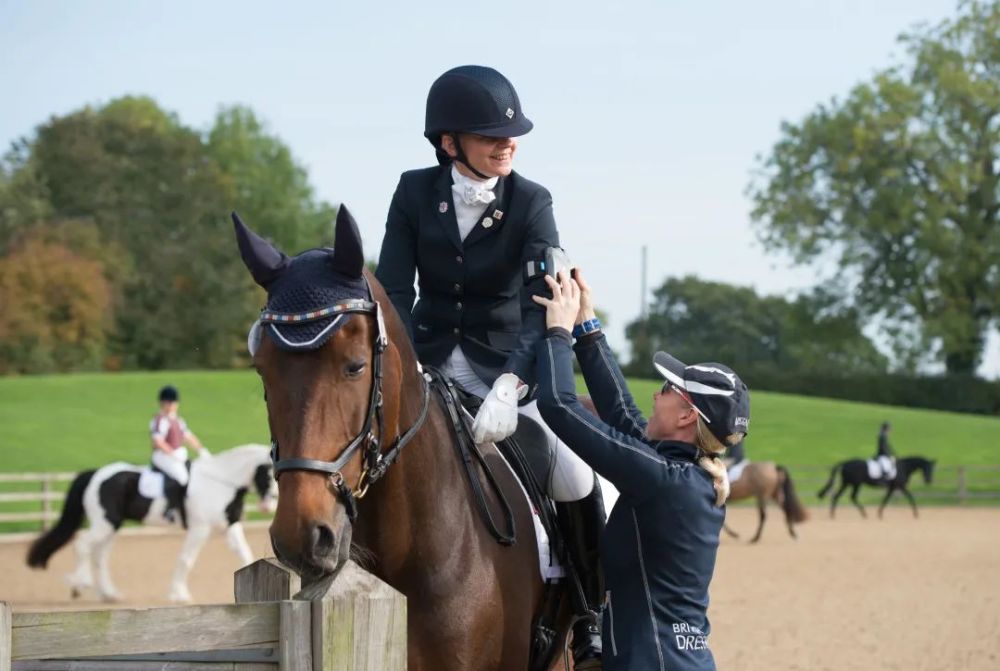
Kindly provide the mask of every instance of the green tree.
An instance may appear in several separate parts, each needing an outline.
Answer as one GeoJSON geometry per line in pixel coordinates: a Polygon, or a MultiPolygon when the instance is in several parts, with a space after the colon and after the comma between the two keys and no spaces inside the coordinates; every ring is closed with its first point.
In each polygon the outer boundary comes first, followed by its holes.
{"type": "Polygon", "coordinates": [[[882,318],[889,334],[905,334],[907,325],[916,325],[921,337],[909,346],[924,349],[933,344],[950,372],[972,374],[981,359],[986,335],[1000,313],[1000,73],[1000,2],[962,1],[956,19],[902,37],[912,61],[881,73],[854,88],[844,100],[834,100],[819,107],[798,124],[783,124],[780,138],[748,189],[760,238],[769,249],[789,250],[797,262],[808,263],[820,256],[837,259],[839,279],[853,284],[855,304],[867,315],[882,318]]]}
{"type": "Polygon", "coordinates": [[[271,239],[282,249],[290,254],[309,248],[331,244],[332,226],[337,211],[328,204],[317,201],[305,170],[296,163],[288,147],[277,138],[269,134],[251,110],[245,107],[236,106],[221,109],[207,138],[208,150],[231,183],[234,196],[232,206],[261,234],[271,239]]]}
{"type": "Polygon", "coordinates": [[[740,370],[755,369],[846,374],[886,370],[887,362],[861,330],[861,318],[856,310],[844,308],[836,298],[823,291],[802,295],[792,301],[776,296],[759,296],[753,289],[689,277],[669,278],[654,293],[647,320],[632,321],[626,328],[633,356],[630,368],[635,374],[647,373],[654,351],[664,350],[689,363],[700,361],[720,361],[740,370]]]}
{"type": "Polygon", "coordinates": [[[100,107],[86,107],[38,126],[33,137],[16,143],[0,164],[0,264],[27,238],[62,246],[99,263],[112,291],[106,315],[110,325],[103,359],[106,366],[133,368],[223,367],[242,364],[246,330],[260,306],[260,296],[238,258],[228,213],[239,208],[255,226],[290,251],[329,242],[334,209],[316,200],[304,172],[278,138],[268,135],[248,108],[223,109],[209,133],[190,128],[147,97],[124,97],[100,107]]]}
{"type": "Polygon", "coordinates": [[[800,295],[778,309],[784,315],[780,323],[780,343],[783,353],[779,359],[799,372],[844,375],[873,374],[887,371],[889,361],[863,332],[864,316],[857,308],[846,304],[841,296],[822,287],[800,295]]]}
{"type": "Polygon", "coordinates": [[[0,303],[3,307],[3,318],[0,322],[0,373],[31,373],[99,368],[102,364],[112,292],[100,262],[83,255],[63,244],[53,243],[35,237],[18,242],[0,261],[0,303]]]}
{"type": "Polygon", "coordinates": [[[84,218],[94,222],[103,240],[123,251],[122,265],[133,270],[119,277],[121,300],[116,309],[116,324],[110,345],[126,367],[148,368],[221,366],[230,364],[231,353],[252,313],[246,297],[248,288],[232,248],[232,232],[225,215],[232,198],[231,183],[208,153],[199,133],[185,127],[147,98],[120,98],[99,109],[88,108],[53,120],[39,128],[28,164],[47,188],[48,201],[56,218],[84,218]]]}
{"type": "Polygon", "coordinates": [[[4,255],[13,241],[30,229],[38,222],[49,218],[52,212],[46,187],[31,162],[31,145],[24,139],[15,142],[10,150],[0,161],[0,256],[4,255]]]}

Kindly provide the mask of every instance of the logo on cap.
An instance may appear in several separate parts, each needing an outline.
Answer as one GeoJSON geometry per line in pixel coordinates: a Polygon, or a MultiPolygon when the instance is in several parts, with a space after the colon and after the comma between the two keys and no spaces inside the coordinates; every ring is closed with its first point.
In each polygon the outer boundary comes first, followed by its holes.
{"type": "Polygon", "coordinates": [[[748,427],[749,419],[746,417],[736,417],[735,422],[735,426],[739,426],[748,427]]]}
{"type": "Polygon", "coordinates": [[[512,119],[514,115],[514,111],[510,108],[509,107],[506,111],[506,115],[508,119],[512,119]]]}

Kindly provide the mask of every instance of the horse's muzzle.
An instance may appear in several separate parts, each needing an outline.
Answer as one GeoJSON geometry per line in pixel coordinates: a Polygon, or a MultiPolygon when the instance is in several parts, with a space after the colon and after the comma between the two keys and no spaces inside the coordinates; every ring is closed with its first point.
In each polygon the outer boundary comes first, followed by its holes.
{"type": "Polygon", "coordinates": [[[299,542],[299,549],[287,547],[283,544],[278,534],[272,529],[271,536],[272,544],[276,557],[287,566],[298,573],[305,583],[320,579],[338,570],[349,557],[351,544],[352,528],[350,524],[344,523],[338,534],[326,522],[314,522],[304,527],[299,542]]]}

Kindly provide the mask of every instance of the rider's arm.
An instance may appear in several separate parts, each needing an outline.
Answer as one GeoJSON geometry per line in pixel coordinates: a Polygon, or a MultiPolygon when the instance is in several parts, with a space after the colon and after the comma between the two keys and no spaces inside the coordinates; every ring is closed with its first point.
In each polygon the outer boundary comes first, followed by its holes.
{"type": "Polygon", "coordinates": [[[173,448],[162,438],[158,436],[154,435],[152,438],[153,445],[155,449],[161,450],[168,454],[173,453],[173,448]]]}
{"type": "Polygon", "coordinates": [[[537,344],[538,407],[545,421],[558,437],[596,471],[607,479],[623,493],[635,498],[643,498],[652,494],[667,481],[673,478],[677,469],[644,442],[612,427],[590,413],[581,405],[576,395],[572,364],[572,353],[568,333],[548,335],[537,344]]]}
{"type": "Polygon", "coordinates": [[[391,202],[377,268],[375,275],[386,291],[412,339],[413,332],[411,315],[416,295],[414,287],[417,259],[417,233],[413,222],[406,209],[405,174],[400,180],[391,202]]]}
{"type": "MultiPolygon", "coordinates": [[[[545,331],[545,309],[532,300],[532,295],[549,295],[550,291],[544,281],[544,276],[539,276],[522,285],[520,292],[521,326],[517,343],[504,365],[502,372],[511,372],[531,387],[535,377],[535,344],[543,338],[545,331]]],[[[559,239],[554,218],[551,194],[543,187],[538,187],[528,206],[528,228],[521,251],[521,269],[530,261],[536,262],[544,257],[546,249],[559,246],[559,239]]]]}
{"type": "Polygon", "coordinates": [[[635,403],[624,378],[604,335],[600,333],[593,333],[577,340],[574,349],[589,392],[601,419],[619,431],[641,440],[645,437],[646,421],[635,403]]]}
{"type": "Polygon", "coordinates": [[[184,435],[184,441],[186,444],[199,450],[199,451],[203,451],[204,447],[200,441],[197,436],[188,430],[185,430],[184,435]]]}
{"type": "Polygon", "coordinates": [[[199,452],[203,452],[205,448],[195,434],[191,432],[187,424],[182,418],[178,418],[183,437],[183,442],[190,447],[196,448],[199,452]]]}
{"type": "Polygon", "coordinates": [[[150,424],[150,429],[151,439],[154,449],[158,449],[168,454],[173,453],[173,448],[165,441],[169,427],[169,423],[166,419],[160,418],[158,422],[155,417],[150,424]]]}

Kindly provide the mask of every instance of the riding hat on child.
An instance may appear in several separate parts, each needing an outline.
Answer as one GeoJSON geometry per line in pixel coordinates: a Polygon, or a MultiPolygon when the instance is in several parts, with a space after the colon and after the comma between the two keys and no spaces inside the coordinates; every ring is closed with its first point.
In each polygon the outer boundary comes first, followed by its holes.
{"type": "Polygon", "coordinates": [[[747,386],[732,369],[722,364],[711,362],[692,365],[687,365],[661,350],[654,355],[654,366],[667,382],[683,390],[688,396],[698,414],[703,418],[712,434],[724,445],[731,445],[743,437],[732,438],[735,434],[749,434],[749,394],[747,386]]]}
{"type": "Polygon", "coordinates": [[[175,402],[179,401],[179,393],[176,387],[170,385],[166,385],[159,391],[158,398],[159,402],[175,402]]]}

